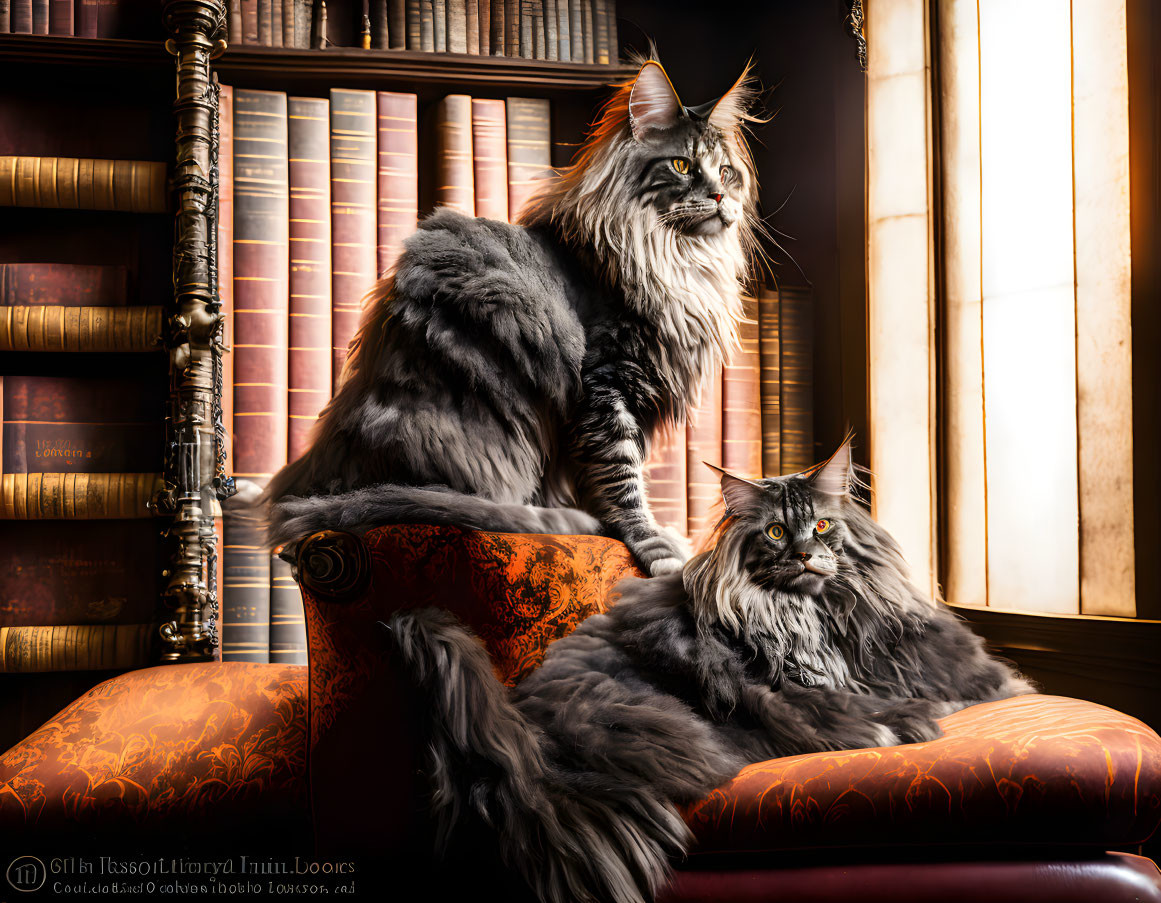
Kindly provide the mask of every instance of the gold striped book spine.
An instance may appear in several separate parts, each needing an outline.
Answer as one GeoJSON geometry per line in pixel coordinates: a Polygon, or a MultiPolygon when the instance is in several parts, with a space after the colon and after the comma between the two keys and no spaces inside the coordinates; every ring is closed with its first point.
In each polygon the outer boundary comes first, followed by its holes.
{"type": "Polygon", "coordinates": [[[697,405],[690,413],[687,425],[687,485],[688,535],[696,540],[713,527],[721,511],[720,477],[706,463],[720,467],[722,462],[722,368],[717,366],[707,379],[697,405]]]}
{"type": "Polygon", "coordinates": [[[166,165],[158,162],[59,157],[0,156],[0,206],[11,206],[145,212],[166,212],[166,165]]]}
{"type": "Polygon", "coordinates": [[[448,206],[468,216],[475,216],[473,153],[472,138],[472,99],[466,95],[448,95],[441,101],[436,116],[437,137],[435,201],[437,206],[448,206]]]}
{"type": "Polygon", "coordinates": [[[810,289],[803,287],[783,287],[779,290],[781,366],[781,466],[784,473],[799,473],[815,463],[813,428],[813,332],[812,321],[813,307],[810,289]]]}
{"type": "Polygon", "coordinates": [[[757,299],[748,297],[743,299],[743,318],[739,326],[740,348],[734,351],[723,372],[723,430],[722,467],[729,472],[744,478],[760,478],[762,466],[758,320],[757,299]]]}
{"type": "Polygon", "coordinates": [[[781,403],[779,325],[779,296],[777,290],[761,286],[758,297],[760,378],[762,429],[762,470],[765,477],[781,476],[781,403]]]}
{"type": "Polygon", "coordinates": [[[271,581],[270,588],[269,659],[272,663],[307,665],[307,647],[304,611],[299,589],[293,577],[290,564],[272,554],[270,566],[271,581]]]}
{"type": "Polygon", "coordinates": [[[138,307],[68,307],[41,305],[0,307],[0,351],[73,352],[146,352],[161,348],[163,310],[161,306],[138,307]]]}
{"type": "Polygon", "coordinates": [[[68,519],[117,519],[150,517],[149,501],[162,487],[161,474],[150,473],[10,473],[0,476],[0,518],[7,520],[68,519]]]}
{"type": "Polygon", "coordinates": [[[378,240],[378,272],[383,275],[394,263],[406,238],[415,231],[418,218],[418,155],[417,98],[414,94],[379,91],[377,96],[378,135],[377,148],[378,165],[377,218],[378,240]]]}
{"type": "Polygon", "coordinates": [[[506,100],[507,117],[509,218],[518,223],[521,210],[538,185],[540,179],[547,175],[551,167],[551,142],[550,109],[549,100],[512,97],[506,100]]]}
{"type": "Polygon", "coordinates": [[[472,99],[472,140],[474,175],[475,211],[477,216],[503,221],[508,221],[507,149],[505,104],[503,100],[472,99]]]}
{"type": "Polygon", "coordinates": [[[376,184],[377,180],[377,122],[376,93],[372,90],[332,89],[330,93],[331,145],[332,279],[332,384],[338,390],[349,345],[357,331],[361,317],[361,301],[375,283],[377,262],[376,184]]]}
{"type": "Polygon", "coordinates": [[[685,423],[667,427],[654,436],[653,446],[645,468],[645,482],[650,511],[658,525],[669,528],[684,536],[688,527],[687,489],[686,432],[685,423]]]}
{"type": "Polygon", "coordinates": [[[244,500],[242,505],[231,506],[229,502],[224,506],[221,621],[219,627],[221,642],[221,656],[223,661],[269,662],[270,645],[271,561],[270,549],[266,546],[264,525],[246,510],[244,500]]]}
{"type": "Polygon", "coordinates": [[[114,625],[22,626],[0,628],[0,673],[25,673],[59,671],[125,669],[147,665],[150,660],[150,649],[156,628],[149,624],[122,624],[114,625]]]}
{"type": "Polygon", "coordinates": [[[290,218],[288,460],[296,460],[308,447],[310,433],[320,411],[331,398],[332,376],[332,285],[331,256],[329,103],[327,99],[290,97],[288,103],[290,218]]]}

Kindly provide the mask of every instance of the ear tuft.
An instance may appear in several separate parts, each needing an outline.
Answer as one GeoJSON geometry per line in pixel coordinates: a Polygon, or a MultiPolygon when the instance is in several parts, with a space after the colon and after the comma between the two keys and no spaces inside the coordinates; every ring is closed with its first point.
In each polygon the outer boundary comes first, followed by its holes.
{"type": "Polygon", "coordinates": [[[682,105],[663,67],[657,61],[649,60],[641,67],[631,90],[629,102],[629,120],[634,138],[640,139],[647,131],[668,128],[674,125],[682,114],[682,105]]]}
{"type": "Polygon", "coordinates": [[[719,473],[721,478],[721,489],[726,508],[727,514],[743,514],[755,508],[761,501],[767,491],[762,484],[731,474],[715,465],[703,462],[709,467],[719,473]]]}
{"type": "Polygon", "coordinates": [[[843,496],[850,495],[853,475],[851,449],[853,434],[848,434],[839,449],[825,462],[815,467],[809,474],[809,478],[815,490],[825,494],[843,496]]]}
{"type": "Polygon", "coordinates": [[[744,120],[752,120],[747,111],[756,94],[751,77],[752,61],[746,65],[742,74],[734,84],[716,103],[708,118],[709,123],[724,132],[732,131],[744,120]]]}

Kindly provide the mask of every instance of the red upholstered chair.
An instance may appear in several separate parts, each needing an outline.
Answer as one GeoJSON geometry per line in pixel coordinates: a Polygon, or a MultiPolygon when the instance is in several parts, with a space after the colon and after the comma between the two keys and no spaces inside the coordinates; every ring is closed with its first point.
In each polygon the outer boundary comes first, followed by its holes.
{"type": "MultiPolygon", "coordinates": [[[[297,550],[310,645],[309,676],[286,666],[223,664],[167,666],[127,674],[95,688],[0,758],[0,832],[25,843],[79,830],[173,848],[175,841],[253,844],[260,836],[285,852],[314,843],[319,855],[357,856],[393,884],[401,869],[423,872],[422,778],[417,775],[411,704],[384,657],[375,622],[400,605],[440,604],[452,609],[477,630],[491,651],[499,679],[512,683],[538,665],[548,644],[612,602],[609,591],[633,567],[623,545],[600,538],[488,534],[402,525],[374,530],[362,538],[330,532],[309,537],[297,550]]],[[[944,738],[903,747],[807,755],[755,764],[685,814],[699,841],[664,895],[665,901],[851,900],[1161,900],[1161,877],[1149,859],[1104,851],[1142,843],[1161,821],[1161,738],[1139,721],[1098,705],[1054,697],[1026,697],[967,709],[944,720],[944,738]]],[[[469,889],[485,879],[469,872],[469,889]]]]}

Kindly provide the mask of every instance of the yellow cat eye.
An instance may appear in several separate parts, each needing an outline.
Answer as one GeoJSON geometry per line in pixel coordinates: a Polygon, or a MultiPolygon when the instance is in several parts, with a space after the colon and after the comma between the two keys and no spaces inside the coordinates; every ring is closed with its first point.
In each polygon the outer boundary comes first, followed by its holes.
{"type": "Polygon", "coordinates": [[[835,522],[824,518],[817,521],[815,528],[817,533],[821,534],[829,532],[832,528],[835,522]]]}
{"type": "Polygon", "coordinates": [[[690,165],[688,160],[683,158],[674,158],[672,161],[672,165],[676,172],[683,175],[689,172],[690,165]]]}
{"type": "Polygon", "coordinates": [[[783,539],[785,535],[785,530],[783,526],[779,524],[771,524],[766,529],[766,533],[772,540],[779,541],[783,539]]]}

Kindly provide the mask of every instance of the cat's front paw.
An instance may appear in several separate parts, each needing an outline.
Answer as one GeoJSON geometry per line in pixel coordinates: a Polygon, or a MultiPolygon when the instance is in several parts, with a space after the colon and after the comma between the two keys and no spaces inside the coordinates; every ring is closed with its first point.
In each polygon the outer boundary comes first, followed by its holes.
{"type": "Polygon", "coordinates": [[[876,719],[898,736],[900,743],[919,743],[937,739],[943,736],[943,730],[935,719],[947,713],[947,705],[926,700],[908,700],[899,703],[884,711],[875,715],[876,719]]]}
{"type": "Polygon", "coordinates": [[[687,553],[675,539],[663,533],[657,532],[638,539],[627,539],[626,543],[642,570],[654,577],[675,572],[682,568],[687,557],[687,553]]]}

